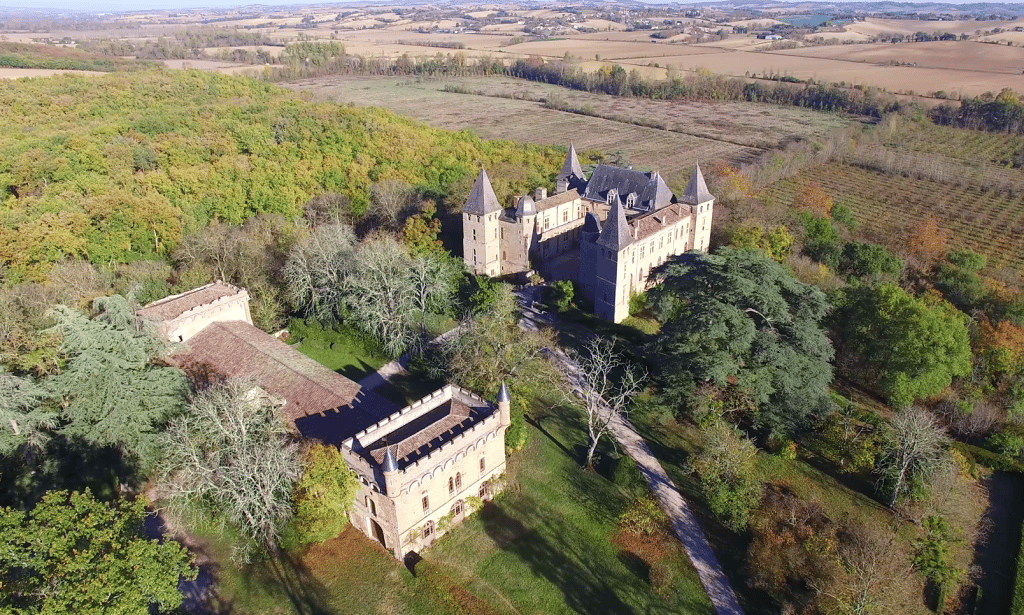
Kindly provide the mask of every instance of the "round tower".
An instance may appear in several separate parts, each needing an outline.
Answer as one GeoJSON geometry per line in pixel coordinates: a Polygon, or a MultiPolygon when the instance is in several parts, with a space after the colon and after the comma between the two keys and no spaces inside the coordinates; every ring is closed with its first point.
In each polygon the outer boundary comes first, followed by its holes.
{"type": "Polygon", "coordinates": [[[387,445],[384,458],[381,465],[385,481],[385,495],[390,498],[394,498],[398,496],[400,490],[398,465],[391,447],[387,445]]]}
{"type": "Polygon", "coordinates": [[[506,427],[510,426],[511,422],[510,394],[504,381],[503,381],[499,390],[496,401],[500,417],[500,422],[502,426],[506,427]]]}

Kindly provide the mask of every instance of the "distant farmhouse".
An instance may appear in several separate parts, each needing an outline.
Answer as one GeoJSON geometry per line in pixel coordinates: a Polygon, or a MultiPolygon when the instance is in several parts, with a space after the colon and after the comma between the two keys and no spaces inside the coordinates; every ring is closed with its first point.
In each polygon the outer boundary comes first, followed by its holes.
{"type": "Polygon", "coordinates": [[[479,275],[525,277],[537,269],[550,279],[569,279],[579,284],[586,298],[594,303],[597,316],[618,323],[628,315],[630,295],[647,289],[651,269],[663,263],[670,257],[691,250],[708,250],[714,201],[697,164],[682,197],[675,196],[657,171],[648,173],[607,165],[598,165],[587,179],[572,145],[557,177],[555,193],[549,197],[545,188],[537,188],[534,194],[514,197],[510,207],[501,207],[484,169],[480,173],[463,208],[463,244],[465,264],[479,275]]]}
{"type": "Polygon", "coordinates": [[[138,311],[139,316],[156,324],[160,335],[181,345],[168,358],[201,387],[222,379],[247,378],[278,403],[280,416],[299,436],[337,446],[362,483],[350,519],[353,525],[401,559],[406,553],[426,546],[466,516],[472,498],[491,499],[505,470],[504,434],[510,424],[510,398],[503,384],[495,405],[463,389],[449,385],[402,409],[315,361],[252,325],[247,291],[220,281],[148,304],[138,311]]]}

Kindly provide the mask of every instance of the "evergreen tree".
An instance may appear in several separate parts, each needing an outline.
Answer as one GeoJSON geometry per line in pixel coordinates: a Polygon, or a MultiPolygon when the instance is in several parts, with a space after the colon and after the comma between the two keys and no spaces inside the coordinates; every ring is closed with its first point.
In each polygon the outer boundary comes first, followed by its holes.
{"type": "Polygon", "coordinates": [[[159,365],[153,361],[165,351],[165,345],[144,329],[124,296],[98,298],[93,304],[98,316],[90,318],[67,306],[55,306],[51,312],[57,323],[53,329],[63,337],[61,349],[66,360],[60,372],[46,380],[47,390],[59,401],[63,420],[60,431],[70,438],[79,437],[97,446],[116,446],[128,455],[136,457],[146,468],[159,457],[159,435],[168,419],[182,407],[188,386],[183,375],[177,368],[159,365]]]}
{"type": "Polygon", "coordinates": [[[56,425],[56,415],[41,407],[42,390],[28,378],[22,378],[11,374],[0,366],[0,455],[8,455],[24,443],[39,446],[44,442],[47,436],[47,431],[56,425]]]}
{"type": "Polygon", "coordinates": [[[827,387],[831,381],[833,349],[820,324],[830,307],[823,293],[815,287],[799,282],[785,267],[756,251],[724,248],[714,255],[691,252],[672,258],[652,274],[664,282],[648,293],[664,324],[656,339],[666,391],[681,401],[688,399],[698,386],[707,384],[734,389],[754,406],[754,424],[770,431],[788,432],[804,428],[812,414],[830,409],[827,387]]]}

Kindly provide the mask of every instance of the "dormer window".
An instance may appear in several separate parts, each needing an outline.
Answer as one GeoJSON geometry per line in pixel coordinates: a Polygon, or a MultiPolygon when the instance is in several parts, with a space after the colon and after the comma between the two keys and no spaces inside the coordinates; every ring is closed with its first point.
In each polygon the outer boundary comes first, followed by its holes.
{"type": "Polygon", "coordinates": [[[631,208],[635,205],[637,198],[637,194],[635,192],[628,194],[626,201],[626,207],[631,208]]]}
{"type": "Polygon", "coordinates": [[[614,189],[610,189],[607,194],[607,205],[613,205],[617,197],[617,191],[614,189]]]}

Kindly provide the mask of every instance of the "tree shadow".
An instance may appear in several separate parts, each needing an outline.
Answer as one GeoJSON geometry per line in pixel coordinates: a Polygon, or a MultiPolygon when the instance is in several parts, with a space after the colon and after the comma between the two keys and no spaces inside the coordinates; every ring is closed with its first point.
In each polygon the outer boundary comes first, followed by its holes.
{"type": "Polygon", "coordinates": [[[309,572],[307,568],[285,551],[276,556],[268,558],[263,567],[284,591],[295,609],[301,615],[328,615],[332,612],[327,605],[326,594],[326,588],[309,572]]]}
{"type": "MultiPolygon", "coordinates": [[[[635,612],[620,599],[616,591],[616,575],[595,564],[587,565],[601,559],[587,555],[595,547],[585,544],[573,544],[570,538],[576,534],[560,520],[552,519],[536,520],[547,525],[545,533],[560,538],[551,538],[541,535],[539,531],[530,529],[522,521],[508,514],[504,509],[489,503],[480,512],[485,532],[500,549],[513,554],[528,565],[534,574],[550,583],[560,591],[567,609],[572,612],[600,614],[613,613],[630,613],[635,612]]],[[[515,503],[516,517],[522,514],[529,516],[537,508],[528,496],[521,496],[515,503]]]]}
{"type": "Polygon", "coordinates": [[[358,363],[346,365],[335,371],[341,375],[355,382],[357,382],[369,375],[377,371],[375,367],[367,363],[361,359],[357,359],[358,363]]]}
{"type": "Polygon", "coordinates": [[[87,488],[100,500],[111,500],[120,494],[122,485],[137,488],[145,477],[137,460],[126,455],[117,446],[98,446],[79,437],[67,437],[62,435],[50,439],[41,450],[23,447],[16,453],[0,459],[0,505],[23,509],[32,508],[47,491],[58,490],[83,491],[87,488]]]}

